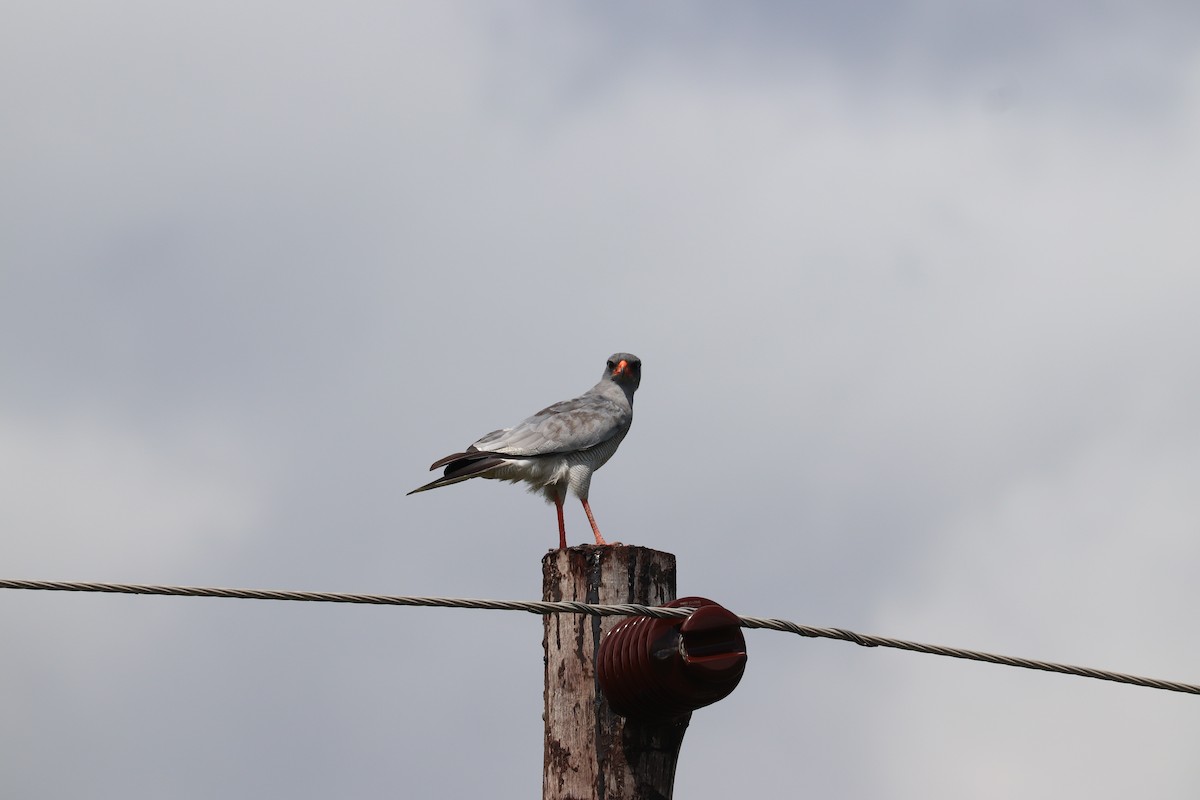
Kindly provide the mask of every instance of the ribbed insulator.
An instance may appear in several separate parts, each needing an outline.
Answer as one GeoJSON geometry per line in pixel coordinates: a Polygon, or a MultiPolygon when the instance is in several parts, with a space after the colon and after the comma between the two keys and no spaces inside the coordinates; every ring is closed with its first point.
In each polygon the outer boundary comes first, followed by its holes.
{"type": "Polygon", "coordinates": [[[737,616],[711,600],[698,597],[686,597],[664,604],[670,607],[690,607],[696,609],[689,617],[682,619],[631,618],[613,628],[601,642],[597,658],[598,681],[613,711],[621,716],[640,718],[666,718],[677,717],[720,700],[732,692],[742,677],[747,659],[745,642],[737,616]]]}

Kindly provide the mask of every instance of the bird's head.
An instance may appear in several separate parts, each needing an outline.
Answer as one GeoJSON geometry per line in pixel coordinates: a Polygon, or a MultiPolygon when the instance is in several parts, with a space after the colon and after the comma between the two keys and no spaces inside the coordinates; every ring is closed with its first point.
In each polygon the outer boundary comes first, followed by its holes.
{"type": "Polygon", "coordinates": [[[610,356],[606,364],[605,378],[609,379],[632,392],[637,389],[641,378],[641,360],[632,354],[620,352],[610,356]]]}

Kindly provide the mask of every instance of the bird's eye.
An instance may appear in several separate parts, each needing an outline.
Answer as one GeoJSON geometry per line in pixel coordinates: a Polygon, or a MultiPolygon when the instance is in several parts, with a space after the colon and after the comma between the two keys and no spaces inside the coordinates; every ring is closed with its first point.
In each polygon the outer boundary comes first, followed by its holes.
{"type": "Polygon", "coordinates": [[[607,360],[607,368],[611,370],[611,369],[615,368],[615,365],[613,361],[609,360],[608,362],[607,360]]]}

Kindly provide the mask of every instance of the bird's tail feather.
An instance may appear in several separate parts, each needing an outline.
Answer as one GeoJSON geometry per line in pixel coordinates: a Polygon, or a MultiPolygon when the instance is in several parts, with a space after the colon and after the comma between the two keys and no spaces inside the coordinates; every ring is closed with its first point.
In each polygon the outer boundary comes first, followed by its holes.
{"type": "Polygon", "coordinates": [[[446,470],[442,477],[409,492],[409,495],[460,482],[482,475],[492,469],[506,463],[505,459],[486,453],[479,454],[456,454],[436,462],[431,469],[446,465],[446,470]]]}
{"type": "Polygon", "coordinates": [[[415,489],[407,493],[407,495],[418,493],[464,481],[469,479],[474,476],[459,476],[452,478],[442,477],[415,489]]]}

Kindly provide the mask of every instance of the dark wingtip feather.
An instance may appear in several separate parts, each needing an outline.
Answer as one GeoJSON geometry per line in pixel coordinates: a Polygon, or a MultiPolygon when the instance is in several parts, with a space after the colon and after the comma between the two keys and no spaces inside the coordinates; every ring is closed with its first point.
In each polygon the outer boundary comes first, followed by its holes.
{"type": "Polygon", "coordinates": [[[432,464],[430,468],[431,471],[450,464],[453,462],[465,459],[479,458],[479,457],[492,454],[482,452],[471,446],[465,452],[454,453],[440,459],[432,464]]]}
{"type": "Polygon", "coordinates": [[[436,461],[429,467],[430,471],[434,470],[447,465],[454,461],[465,458],[469,455],[464,452],[451,454],[436,461]]]}

